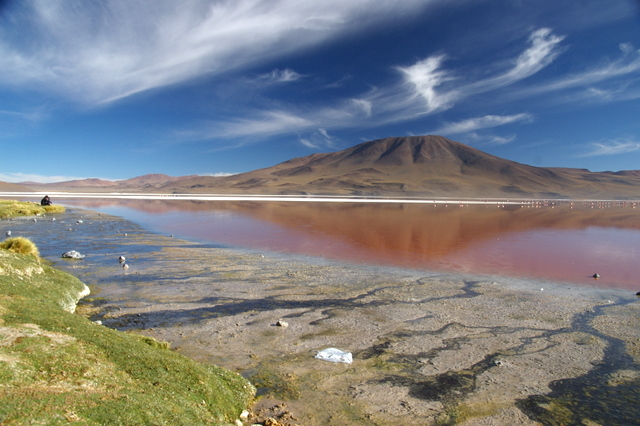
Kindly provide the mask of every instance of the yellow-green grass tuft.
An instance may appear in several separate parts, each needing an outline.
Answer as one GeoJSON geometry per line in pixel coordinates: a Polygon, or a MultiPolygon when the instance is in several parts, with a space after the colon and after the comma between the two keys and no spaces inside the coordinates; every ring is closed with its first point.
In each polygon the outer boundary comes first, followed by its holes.
{"type": "Polygon", "coordinates": [[[42,206],[46,213],[50,213],[48,214],[55,213],[61,213],[65,212],[65,207],[60,205],[50,205],[46,206],[42,206]]]}
{"type": "Polygon", "coordinates": [[[42,206],[38,203],[10,200],[0,200],[0,218],[9,218],[21,216],[34,216],[46,214],[61,213],[65,211],[64,206],[56,205],[42,206]]]}
{"type": "Polygon", "coordinates": [[[39,251],[35,243],[27,238],[21,237],[14,237],[12,238],[8,238],[0,243],[0,249],[7,250],[18,254],[27,255],[31,255],[39,258],[39,251]]]}

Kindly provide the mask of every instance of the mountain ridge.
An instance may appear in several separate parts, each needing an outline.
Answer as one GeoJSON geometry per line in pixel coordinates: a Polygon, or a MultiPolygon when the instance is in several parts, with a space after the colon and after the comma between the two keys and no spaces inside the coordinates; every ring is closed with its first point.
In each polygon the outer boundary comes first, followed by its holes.
{"type": "MultiPolygon", "coordinates": [[[[274,195],[293,194],[426,197],[444,196],[481,197],[570,198],[640,199],[640,170],[612,172],[591,172],[585,169],[537,167],[497,157],[461,143],[439,136],[392,137],[365,142],[341,151],[313,154],[288,160],[273,166],[231,176],[217,177],[195,175],[176,177],[158,174],[141,176],[93,188],[97,191],[129,190],[168,193],[238,193],[274,195]]],[[[32,185],[25,185],[31,188],[56,188],[91,187],[84,182],[32,185]]]]}

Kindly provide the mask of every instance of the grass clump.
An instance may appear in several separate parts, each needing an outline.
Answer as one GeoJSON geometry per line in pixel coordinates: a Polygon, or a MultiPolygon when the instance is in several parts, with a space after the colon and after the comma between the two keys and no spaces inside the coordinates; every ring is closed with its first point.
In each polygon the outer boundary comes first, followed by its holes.
{"type": "Polygon", "coordinates": [[[0,250],[0,402],[0,424],[65,424],[71,422],[90,425],[124,424],[129,425],[198,425],[203,424],[224,425],[232,423],[253,398],[256,389],[239,374],[214,366],[200,364],[168,349],[168,344],[146,337],[109,329],[71,312],[86,286],[75,277],[41,263],[32,256],[0,250]]]}
{"type": "Polygon", "coordinates": [[[0,218],[11,218],[21,216],[33,216],[56,213],[63,213],[65,210],[65,206],[55,205],[42,206],[38,203],[9,200],[0,200],[0,218]]]}
{"type": "Polygon", "coordinates": [[[36,245],[32,241],[27,238],[22,237],[6,238],[4,241],[0,243],[0,249],[7,250],[16,253],[24,255],[31,255],[39,258],[39,251],[36,245]]]}

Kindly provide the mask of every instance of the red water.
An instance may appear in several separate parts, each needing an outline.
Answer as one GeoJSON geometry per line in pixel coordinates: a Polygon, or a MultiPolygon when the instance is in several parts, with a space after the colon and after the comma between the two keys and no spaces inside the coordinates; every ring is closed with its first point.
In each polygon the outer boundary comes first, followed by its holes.
{"type": "Polygon", "coordinates": [[[317,256],[344,261],[444,271],[498,275],[577,283],[585,285],[640,290],[639,270],[640,250],[640,209],[629,203],[565,203],[557,205],[517,206],[460,206],[398,204],[392,205],[368,204],[175,201],[126,201],[64,200],[65,205],[80,205],[118,215],[137,222],[150,229],[194,240],[248,248],[317,256]],[[601,276],[597,281],[592,276],[595,272],[601,276]]]}

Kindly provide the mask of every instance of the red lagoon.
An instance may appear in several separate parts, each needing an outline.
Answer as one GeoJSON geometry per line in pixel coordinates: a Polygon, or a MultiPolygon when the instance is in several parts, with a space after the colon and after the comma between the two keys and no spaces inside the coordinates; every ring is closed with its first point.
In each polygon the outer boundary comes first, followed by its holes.
{"type": "Polygon", "coordinates": [[[192,240],[244,248],[316,256],[343,261],[438,271],[507,276],[576,283],[584,285],[639,290],[638,267],[640,263],[640,210],[634,202],[533,202],[513,205],[495,204],[478,205],[466,204],[402,204],[243,201],[159,200],[75,200],[60,200],[67,205],[83,206],[124,217],[152,230],[192,240]]]}

